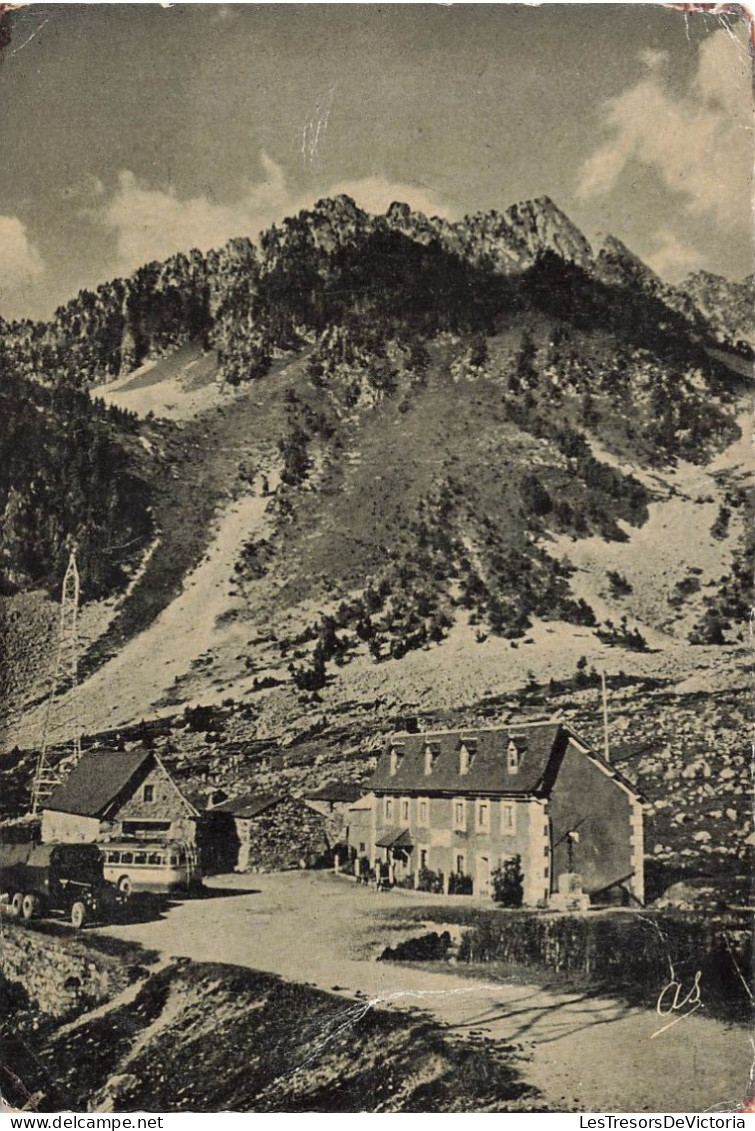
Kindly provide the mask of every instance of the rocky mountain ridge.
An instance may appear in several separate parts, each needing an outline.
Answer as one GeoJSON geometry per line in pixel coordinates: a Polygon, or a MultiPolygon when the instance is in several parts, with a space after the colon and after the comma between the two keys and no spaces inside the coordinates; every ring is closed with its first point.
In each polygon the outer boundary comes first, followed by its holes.
{"type": "Polygon", "coordinates": [[[290,300],[297,289],[304,298],[333,279],[345,262],[367,249],[396,256],[396,245],[384,242],[390,234],[407,242],[398,251],[405,257],[412,247],[445,252],[444,272],[470,270],[487,278],[515,279],[532,270],[546,254],[617,290],[644,293],[683,318],[698,340],[743,348],[754,339],[752,281],[738,284],[700,272],[680,287],[668,286],[618,240],[610,236],[597,251],[549,196],[515,204],[503,212],[479,213],[456,222],[425,216],[396,201],[383,216],[373,216],[359,208],[350,197],[328,198],[261,234],[258,249],[244,237],[204,254],[195,249],[140,268],[129,278],[112,280],[60,307],[49,322],[0,322],[3,339],[17,369],[44,382],[63,377],[80,387],[91,387],[131,372],[147,360],[162,356],[190,341],[218,351],[223,375],[233,382],[260,375],[274,359],[310,339],[316,330],[310,309],[290,300]]]}

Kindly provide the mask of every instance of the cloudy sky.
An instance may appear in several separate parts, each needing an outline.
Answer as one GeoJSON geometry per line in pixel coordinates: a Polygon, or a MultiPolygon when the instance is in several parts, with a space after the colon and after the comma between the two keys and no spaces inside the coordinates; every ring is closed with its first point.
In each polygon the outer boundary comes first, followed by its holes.
{"type": "Polygon", "coordinates": [[[0,58],[0,314],[44,316],[78,290],[193,245],[206,249],[234,235],[249,235],[324,196],[346,191],[368,210],[382,212],[394,198],[450,219],[548,193],[594,241],[613,233],[671,281],[700,266],[738,279],[752,271],[751,175],[753,160],[751,81],[745,26],[730,19],[650,5],[250,5],[28,5],[5,16],[10,39],[0,58]]]}

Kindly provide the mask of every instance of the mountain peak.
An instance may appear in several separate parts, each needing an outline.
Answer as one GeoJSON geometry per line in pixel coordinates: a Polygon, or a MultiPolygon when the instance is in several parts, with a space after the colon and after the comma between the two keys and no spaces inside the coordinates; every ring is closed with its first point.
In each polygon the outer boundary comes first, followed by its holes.
{"type": "Polygon", "coordinates": [[[583,267],[588,267],[592,261],[592,250],[585,236],[549,196],[545,195],[534,199],[516,203],[506,210],[503,217],[515,238],[519,241],[526,256],[532,261],[543,251],[551,250],[565,260],[571,261],[583,267]]]}

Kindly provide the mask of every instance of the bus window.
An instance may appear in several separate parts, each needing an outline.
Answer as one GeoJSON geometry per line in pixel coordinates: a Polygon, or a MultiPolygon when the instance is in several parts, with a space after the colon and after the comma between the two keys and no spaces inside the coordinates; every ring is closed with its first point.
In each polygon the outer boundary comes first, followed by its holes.
{"type": "Polygon", "coordinates": [[[142,865],[146,864],[146,853],[141,852],[134,855],[134,863],[138,865],[142,865]]]}
{"type": "Polygon", "coordinates": [[[106,858],[108,863],[112,863],[116,864],[120,862],[120,853],[116,851],[112,851],[107,853],[106,858]]]}
{"type": "Polygon", "coordinates": [[[150,853],[147,859],[147,863],[151,865],[163,865],[163,859],[162,854],[158,853],[150,853]]]}
{"type": "Polygon", "coordinates": [[[133,863],[133,854],[130,852],[123,852],[121,856],[121,863],[125,864],[129,864],[133,863]]]}
{"type": "Polygon", "coordinates": [[[179,858],[177,854],[173,853],[170,856],[169,861],[170,865],[175,867],[179,865],[179,858]]]}

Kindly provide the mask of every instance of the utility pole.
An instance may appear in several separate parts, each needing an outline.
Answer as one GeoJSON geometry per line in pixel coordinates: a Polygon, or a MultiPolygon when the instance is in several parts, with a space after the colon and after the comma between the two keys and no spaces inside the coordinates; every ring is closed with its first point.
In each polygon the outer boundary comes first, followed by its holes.
{"type": "Polygon", "coordinates": [[[50,764],[49,747],[56,744],[56,738],[69,743],[70,753],[63,755],[71,768],[80,759],[81,751],[77,706],[78,674],[78,611],[80,592],[80,580],[77,566],[75,549],[71,549],[62,587],[57,652],[46,709],[42,741],[32,786],[31,805],[32,816],[36,814],[61,780],[61,772],[50,764]]]}
{"type": "Polygon", "coordinates": [[[602,704],[603,710],[604,746],[604,756],[606,761],[610,763],[610,753],[609,738],[608,719],[607,696],[605,671],[601,669],[602,704]]]}

